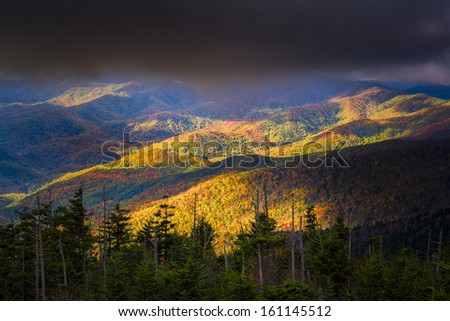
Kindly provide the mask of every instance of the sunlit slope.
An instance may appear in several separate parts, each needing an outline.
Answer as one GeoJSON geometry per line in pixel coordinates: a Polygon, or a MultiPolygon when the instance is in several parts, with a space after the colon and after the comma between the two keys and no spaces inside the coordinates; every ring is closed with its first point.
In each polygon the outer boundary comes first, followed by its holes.
{"type": "MultiPolygon", "coordinates": [[[[153,214],[164,195],[170,195],[169,201],[177,207],[176,221],[182,233],[190,229],[194,194],[198,197],[198,213],[203,213],[216,229],[232,234],[245,227],[252,215],[252,201],[257,189],[266,183],[270,190],[269,204],[272,215],[278,219],[281,228],[288,223],[287,209],[292,195],[299,203],[315,201],[321,216],[336,211],[354,212],[360,219],[382,217],[399,217],[413,213],[433,211],[444,206],[448,191],[448,143],[389,141],[396,138],[445,138],[449,131],[450,105],[448,101],[421,95],[404,94],[376,87],[349,97],[333,99],[325,103],[289,107],[273,111],[261,119],[219,120],[170,112],[162,112],[128,123],[132,135],[145,139],[147,134],[153,131],[165,131],[175,135],[162,141],[148,144],[139,150],[131,149],[118,161],[63,175],[38,189],[42,198],[49,197],[57,204],[71,196],[80,185],[85,189],[85,205],[95,214],[102,214],[104,188],[109,209],[117,200],[131,210],[136,228],[148,217],[153,214]],[[254,169],[235,167],[215,166],[219,161],[242,158],[248,154],[270,155],[278,157],[288,157],[301,154],[305,145],[314,141],[331,149],[339,141],[346,141],[346,147],[364,145],[341,152],[349,157],[349,169],[264,168],[266,164],[262,162],[254,169]],[[263,143],[250,150],[235,148],[252,142],[263,143]],[[283,146],[283,154],[276,145],[290,140],[294,142],[283,146]],[[326,141],[326,132],[332,132],[333,142],[326,141]],[[424,170],[420,167],[429,162],[433,164],[424,170]],[[437,202],[430,201],[430,195],[436,195],[437,202]]],[[[10,214],[13,209],[34,205],[37,193],[30,193],[2,203],[10,214]]]]}
{"type": "MultiPolygon", "coordinates": [[[[344,98],[334,99],[328,102],[314,105],[294,106],[276,111],[262,119],[254,120],[219,121],[206,118],[169,112],[158,113],[129,123],[131,138],[142,142],[144,149],[127,156],[125,163],[133,167],[153,166],[162,175],[173,175],[183,173],[193,173],[199,169],[232,156],[242,156],[248,154],[270,155],[278,157],[288,157],[306,152],[317,152],[321,149],[304,149],[310,142],[319,142],[322,147],[333,148],[340,142],[345,142],[346,147],[373,143],[396,138],[448,138],[448,121],[450,117],[450,105],[448,101],[429,97],[421,94],[414,95],[404,94],[378,87],[374,87],[356,95],[344,98]],[[175,135],[178,131],[180,134],[154,144],[151,138],[175,135]],[[331,132],[331,136],[326,135],[331,132]]],[[[72,154],[81,159],[95,153],[102,159],[98,144],[95,151],[85,148],[79,153],[72,154]]],[[[45,145],[48,150],[46,154],[51,155],[54,145],[64,146],[63,141],[45,145]]],[[[90,140],[86,137],[80,140],[77,144],[85,144],[90,140]]],[[[96,184],[96,176],[85,181],[96,184]]],[[[53,160],[65,161],[54,155],[53,160]]],[[[97,171],[103,171],[101,167],[96,167],[97,171]]]]}
{"type": "MultiPolygon", "coordinates": [[[[49,196],[54,200],[70,197],[81,184],[84,188],[85,204],[96,215],[102,215],[103,188],[105,188],[108,210],[114,202],[119,201],[130,210],[135,230],[155,213],[166,194],[170,197],[164,201],[176,206],[174,219],[180,232],[187,233],[192,227],[194,198],[197,197],[197,213],[211,223],[218,233],[220,242],[246,228],[253,215],[253,205],[257,191],[262,194],[262,186],[267,186],[270,215],[276,218],[280,229],[289,228],[291,201],[295,201],[297,211],[301,211],[305,203],[314,202],[324,225],[337,211],[352,215],[356,225],[379,220],[400,220],[406,216],[427,215],[447,206],[450,193],[450,141],[405,141],[394,140],[348,149],[340,152],[350,167],[346,168],[332,167],[306,168],[300,164],[294,168],[286,168],[279,163],[279,167],[250,169],[234,168],[197,168],[191,171],[182,171],[172,174],[149,168],[132,168],[124,169],[95,167],[82,172],[68,174],[42,188],[39,192],[42,200],[49,196]]],[[[36,194],[14,198],[12,205],[18,207],[25,205],[33,206],[36,200],[36,194]]]]}
{"type": "Polygon", "coordinates": [[[66,91],[61,95],[51,99],[46,102],[60,106],[67,107],[71,107],[79,105],[90,102],[99,98],[106,95],[127,97],[129,95],[123,89],[134,84],[135,83],[129,82],[131,83],[113,84],[94,87],[75,87],[70,89],[66,91]]]}
{"type": "MultiPolygon", "coordinates": [[[[400,137],[446,137],[446,121],[448,117],[445,112],[418,116],[423,110],[448,106],[447,101],[422,95],[407,94],[368,83],[348,82],[328,79],[325,87],[320,80],[315,85],[299,82],[272,88],[237,91],[199,103],[187,87],[179,82],[146,84],[135,82],[112,84],[88,84],[70,89],[61,95],[44,103],[30,104],[10,104],[0,108],[0,118],[4,121],[0,127],[1,147],[33,165],[31,169],[35,175],[29,177],[38,179],[27,185],[23,180],[12,180],[4,175],[7,188],[0,189],[1,192],[27,192],[39,185],[46,176],[77,170],[98,164],[102,161],[101,147],[104,142],[113,140],[120,141],[124,132],[130,133],[132,141],[155,142],[180,135],[180,140],[192,138],[182,134],[191,133],[203,143],[213,141],[228,147],[235,144],[263,142],[262,148],[250,152],[264,155],[268,148],[277,144],[291,144],[286,146],[287,155],[294,153],[307,142],[320,139],[324,131],[334,131],[337,137],[347,140],[349,145],[365,144],[400,137]],[[203,103],[219,109],[222,116],[207,108],[202,109],[203,103]],[[321,101],[316,103],[300,104],[309,101],[321,101]],[[408,123],[413,117],[415,124],[408,123]]],[[[213,162],[229,155],[220,154],[211,156],[213,162]]],[[[243,155],[249,152],[244,150],[233,154],[243,155]]],[[[280,155],[277,149],[272,151],[272,155],[280,155]]]]}
{"type": "MultiPolygon", "coordinates": [[[[340,106],[336,123],[306,138],[287,145],[280,152],[280,148],[273,148],[270,153],[275,156],[299,154],[312,142],[318,142],[322,146],[336,146],[339,142],[344,143],[346,147],[369,144],[386,140],[398,138],[447,138],[450,134],[450,129],[447,125],[450,118],[450,101],[434,98],[419,94],[415,95],[401,94],[385,101],[379,100],[380,104],[371,104],[364,105],[355,97],[339,99],[336,103],[340,106]],[[332,137],[332,140],[326,138],[332,137]]],[[[357,96],[363,96],[364,93],[357,96]]]]}
{"type": "MultiPolygon", "coordinates": [[[[302,166],[295,168],[263,168],[246,171],[228,171],[206,178],[198,184],[170,197],[167,201],[176,207],[175,218],[179,230],[187,233],[192,226],[194,209],[194,198],[197,197],[197,213],[206,218],[218,232],[222,242],[229,235],[234,235],[247,227],[248,222],[253,218],[253,205],[257,191],[262,192],[262,185],[267,185],[270,215],[276,218],[280,229],[288,229],[290,221],[290,208],[292,200],[296,201],[296,212],[303,210],[304,203],[314,202],[324,225],[332,215],[342,211],[347,215],[352,214],[355,224],[365,224],[372,221],[399,220],[407,216],[430,214],[448,205],[448,198],[450,194],[450,176],[449,141],[442,142],[413,142],[392,141],[355,148],[341,152],[350,168],[324,168],[308,169],[302,166]],[[423,166],[432,162],[434,166],[423,166]]],[[[162,200],[143,202],[132,215],[136,229],[155,213],[162,200]]]]}

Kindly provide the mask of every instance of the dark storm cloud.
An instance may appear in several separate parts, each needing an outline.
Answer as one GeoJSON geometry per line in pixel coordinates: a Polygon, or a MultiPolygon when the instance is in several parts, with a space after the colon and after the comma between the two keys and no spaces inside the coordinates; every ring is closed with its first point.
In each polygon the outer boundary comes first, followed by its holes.
{"type": "Polygon", "coordinates": [[[124,0],[120,1],[110,0],[70,1],[52,0],[35,1],[11,0],[0,3],[0,69],[24,74],[63,73],[94,74],[101,71],[157,73],[183,75],[240,74],[263,70],[269,72],[292,70],[298,71],[319,70],[340,70],[401,64],[419,64],[434,61],[446,61],[450,44],[450,13],[448,0],[221,0],[124,0]]]}

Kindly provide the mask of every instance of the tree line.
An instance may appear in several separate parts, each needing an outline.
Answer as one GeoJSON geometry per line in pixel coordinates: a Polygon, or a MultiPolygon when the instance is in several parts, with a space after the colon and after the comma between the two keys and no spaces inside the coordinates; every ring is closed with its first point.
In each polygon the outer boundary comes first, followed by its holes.
{"type": "Polygon", "coordinates": [[[264,185],[253,201],[254,217],[249,227],[243,227],[232,242],[226,243],[219,249],[213,246],[216,233],[208,222],[196,212],[196,199],[194,203],[192,228],[188,236],[178,233],[173,219],[176,209],[165,201],[138,231],[133,232],[128,211],[117,202],[111,210],[103,209],[102,215],[93,215],[83,206],[83,188],[79,188],[66,206],[54,207],[51,201],[42,201],[37,193],[36,207],[18,212],[19,219],[0,226],[0,300],[446,300],[450,299],[450,247],[445,245],[443,230],[436,240],[429,240],[427,257],[419,257],[413,248],[403,248],[397,253],[391,253],[383,248],[383,236],[371,238],[367,243],[365,254],[356,256],[352,251],[352,230],[342,214],[338,214],[331,225],[325,228],[319,224],[313,205],[307,205],[299,218],[292,202],[290,231],[277,231],[275,219],[270,216],[264,185]]]}

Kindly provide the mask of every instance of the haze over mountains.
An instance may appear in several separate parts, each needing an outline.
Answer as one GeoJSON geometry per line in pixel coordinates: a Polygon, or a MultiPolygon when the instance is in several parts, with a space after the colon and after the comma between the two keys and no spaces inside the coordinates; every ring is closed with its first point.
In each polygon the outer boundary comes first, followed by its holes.
{"type": "Polygon", "coordinates": [[[50,191],[53,202],[68,197],[81,185],[85,187],[85,204],[95,213],[101,208],[103,187],[110,202],[120,201],[131,210],[136,226],[151,214],[164,195],[168,195],[179,211],[176,219],[181,230],[186,229],[193,195],[198,194],[200,209],[216,229],[237,233],[238,223],[250,220],[252,189],[265,181],[269,182],[271,211],[282,227],[286,222],[283,205],[293,195],[303,202],[315,202],[325,218],[329,211],[344,211],[355,214],[361,224],[368,220],[394,220],[404,216],[427,213],[431,215],[448,205],[450,180],[449,173],[450,103],[445,93],[450,87],[423,86],[400,90],[372,82],[317,75],[312,77],[245,85],[205,93],[194,86],[177,81],[134,81],[107,83],[77,83],[73,86],[68,82],[37,87],[20,81],[3,81],[0,85],[0,194],[0,208],[3,218],[14,216],[14,209],[32,205],[37,191],[43,195],[50,191]],[[335,140],[347,143],[344,154],[351,168],[286,169],[281,166],[266,169],[264,164],[252,169],[212,165],[226,158],[237,161],[247,153],[195,155],[193,163],[186,167],[137,167],[139,152],[124,157],[131,162],[131,168],[116,167],[117,161],[106,166],[98,166],[104,160],[108,160],[101,152],[101,145],[108,141],[121,141],[124,132],[130,133],[131,141],[162,142],[146,149],[162,154],[164,144],[175,141],[190,142],[190,136],[201,142],[213,141],[222,144],[262,142],[268,134],[272,145],[251,152],[264,159],[269,151],[273,157],[284,158],[299,155],[303,147],[312,142],[325,143],[326,133],[331,132],[335,140]],[[275,145],[283,143],[283,153],[275,145]]]}

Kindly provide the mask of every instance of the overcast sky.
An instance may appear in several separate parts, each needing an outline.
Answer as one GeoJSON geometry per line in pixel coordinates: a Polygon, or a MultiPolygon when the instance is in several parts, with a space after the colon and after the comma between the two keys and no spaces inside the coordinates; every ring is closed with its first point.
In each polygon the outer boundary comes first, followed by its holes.
{"type": "Polygon", "coordinates": [[[431,81],[450,84],[450,1],[446,0],[186,0],[90,0],[86,1],[36,0],[10,0],[0,2],[0,70],[4,73],[23,76],[60,75],[95,76],[104,72],[128,75],[156,74],[186,78],[213,79],[230,77],[267,76],[283,73],[302,73],[313,71],[340,73],[365,78],[394,78],[431,81]]]}

